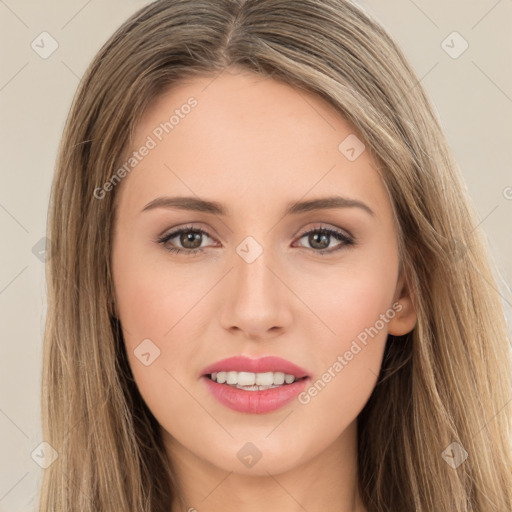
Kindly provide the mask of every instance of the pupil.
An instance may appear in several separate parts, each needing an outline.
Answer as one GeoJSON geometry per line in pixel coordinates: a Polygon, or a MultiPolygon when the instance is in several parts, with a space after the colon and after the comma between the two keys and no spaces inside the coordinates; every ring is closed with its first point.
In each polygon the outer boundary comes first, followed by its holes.
{"type": "Polygon", "coordinates": [[[313,247],[320,248],[323,249],[328,247],[329,246],[329,242],[328,240],[329,236],[325,234],[321,233],[315,233],[311,235],[312,237],[312,242],[310,238],[310,242],[312,246],[313,247]],[[318,242],[318,238],[322,238],[325,243],[323,244],[320,242],[318,242]],[[317,243],[318,244],[320,244],[320,247],[318,247],[317,243]]]}
{"type": "Polygon", "coordinates": [[[195,232],[186,232],[188,233],[183,233],[180,241],[185,248],[189,248],[193,249],[199,247],[201,244],[201,233],[195,232]],[[195,241],[200,243],[194,245],[193,243],[195,241]],[[187,245],[190,241],[192,244],[192,246],[187,245]]]}

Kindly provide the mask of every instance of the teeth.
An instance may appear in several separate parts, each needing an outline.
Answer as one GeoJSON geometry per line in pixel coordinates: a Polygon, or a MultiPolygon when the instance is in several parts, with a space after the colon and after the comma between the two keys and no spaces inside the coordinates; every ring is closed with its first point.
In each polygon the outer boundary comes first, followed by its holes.
{"type": "Polygon", "coordinates": [[[292,383],[295,379],[295,377],[291,375],[287,374],[285,374],[284,379],[285,377],[285,382],[288,384],[292,383]]]}
{"type": "Polygon", "coordinates": [[[284,373],[280,372],[274,372],[273,375],[273,384],[278,385],[282,385],[288,377],[289,381],[289,382],[287,380],[287,383],[291,383],[295,380],[295,377],[291,375],[285,375],[284,373]]]}
{"type": "Polygon", "coordinates": [[[296,380],[295,376],[281,372],[273,372],[257,373],[247,372],[227,371],[229,372],[222,371],[213,373],[210,376],[212,380],[222,384],[224,383],[238,387],[252,387],[259,390],[258,386],[261,386],[265,388],[279,386],[285,384],[283,383],[290,384],[296,380]]]}
{"type": "Polygon", "coordinates": [[[228,373],[227,371],[227,378],[226,383],[231,385],[236,384],[237,384],[237,372],[233,371],[229,371],[228,373]]]}

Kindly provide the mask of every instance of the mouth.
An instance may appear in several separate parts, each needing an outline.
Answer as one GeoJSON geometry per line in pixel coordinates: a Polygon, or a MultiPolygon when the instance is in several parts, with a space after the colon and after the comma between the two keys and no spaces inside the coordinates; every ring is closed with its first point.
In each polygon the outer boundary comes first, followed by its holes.
{"type": "Polygon", "coordinates": [[[307,376],[300,377],[290,374],[282,372],[267,372],[257,373],[240,371],[222,371],[218,372],[213,372],[204,376],[217,383],[248,391],[259,391],[291,385],[295,382],[307,379],[307,376]]]}
{"type": "Polygon", "coordinates": [[[292,402],[299,393],[303,391],[311,377],[304,369],[289,361],[279,357],[271,356],[254,359],[243,356],[236,356],[216,362],[202,370],[201,378],[208,390],[219,403],[233,410],[244,413],[260,414],[274,411],[292,402]]]}

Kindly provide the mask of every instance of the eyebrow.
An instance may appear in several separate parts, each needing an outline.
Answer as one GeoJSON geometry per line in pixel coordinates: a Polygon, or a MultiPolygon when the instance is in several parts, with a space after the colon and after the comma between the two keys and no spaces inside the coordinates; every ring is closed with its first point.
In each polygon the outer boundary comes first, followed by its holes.
{"type": "MultiPolygon", "coordinates": [[[[175,208],[213,214],[223,216],[229,215],[228,209],[219,202],[188,196],[179,196],[173,197],[165,196],[161,196],[149,202],[143,209],[142,212],[158,208],[175,208]]],[[[330,196],[316,199],[288,203],[285,211],[285,215],[296,214],[325,209],[348,208],[359,208],[365,211],[370,215],[375,216],[374,211],[367,205],[359,200],[338,196],[330,196]]]]}

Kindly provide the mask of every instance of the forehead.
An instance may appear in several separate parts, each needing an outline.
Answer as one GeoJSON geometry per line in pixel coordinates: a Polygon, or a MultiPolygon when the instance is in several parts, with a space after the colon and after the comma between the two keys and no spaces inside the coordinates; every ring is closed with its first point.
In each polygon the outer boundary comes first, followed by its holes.
{"type": "Polygon", "coordinates": [[[376,165],[354,128],[323,98],[279,81],[250,73],[225,71],[219,75],[208,75],[193,78],[172,87],[152,102],[136,127],[134,143],[124,155],[125,160],[135,151],[149,143],[152,147],[123,182],[129,195],[149,200],[166,192],[212,197],[221,192],[226,201],[257,200],[288,202],[309,194],[315,196],[334,193],[354,195],[374,203],[385,202],[384,191],[376,165]],[[355,148],[357,159],[349,158],[354,152],[346,154],[347,145],[355,148]]]}
{"type": "Polygon", "coordinates": [[[355,131],[327,101],[319,96],[276,80],[260,76],[247,71],[225,71],[219,75],[208,75],[187,80],[172,87],[154,101],[146,111],[136,129],[136,135],[140,139],[171,118],[175,112],[171,133],[163,133],[163,139],[171,138],[178,142],[192,143],[189,132],[194,131],[196,144],[202,147],[232,145],[234,154],[237,147],[247,149],[259,147],[263,144],[270,149],[280,148],[272,156],[283,155],[287,159],[312,149],[325,151],[329,145],[335,144],[339,137],[355,131]],[[186,107],[192,97],[196,105],[192,108],[186,107]]]}

